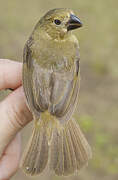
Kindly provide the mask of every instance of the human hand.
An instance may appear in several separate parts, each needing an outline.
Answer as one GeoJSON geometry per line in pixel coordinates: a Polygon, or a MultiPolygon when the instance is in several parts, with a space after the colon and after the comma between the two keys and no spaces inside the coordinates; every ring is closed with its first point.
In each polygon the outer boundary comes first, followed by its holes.
{"type": "Polygon", "coordinates": [[[19,164],[21,149],[21,143],[20,134],[19,132],[26,124],[32,120],[32,115],[31,113],[27,107],[25,102],[25,98],[22,86],[21,87],[22,81],[22,63],[20,63],[4,59],[4,60],[0,59],[0,90],[6,89],[10,88],[15,90],[10,94],[1,102],[0,103],[0,180],[7,180],[15,173],[18,168],[19,164]]]}

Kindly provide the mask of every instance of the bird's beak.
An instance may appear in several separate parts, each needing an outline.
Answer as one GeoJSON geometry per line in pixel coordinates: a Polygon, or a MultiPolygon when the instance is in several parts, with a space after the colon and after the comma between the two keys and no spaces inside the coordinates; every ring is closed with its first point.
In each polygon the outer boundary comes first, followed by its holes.
{"type": "Polygon", "coordinates": [[[76,29],[82,27],[82,24],[79,18],[76,16],[72,14],[71,13],[70,18],[67,24],[67,29],[68,31],[76,29]]]}

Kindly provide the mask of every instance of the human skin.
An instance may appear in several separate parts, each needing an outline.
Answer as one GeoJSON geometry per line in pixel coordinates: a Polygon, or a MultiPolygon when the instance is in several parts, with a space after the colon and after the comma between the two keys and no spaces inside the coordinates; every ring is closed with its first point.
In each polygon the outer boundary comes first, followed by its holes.
{"type": "Polygon", "coordinates": [[[21,153],[21,143],[20,132],[19,132],[26,124],[32,120],[32,115],[29,110],[25,102],[25,98],[22,86],[22,63],[17,62],[5,59],[0,59],[0,90],[8,89],[9,88],[14,89],[14,91],[9,94],[1,103],[0,101],[0,180],[9,180],[11,176],[13,176],[17,170],[19,166],[20,157],[21,153]]]}

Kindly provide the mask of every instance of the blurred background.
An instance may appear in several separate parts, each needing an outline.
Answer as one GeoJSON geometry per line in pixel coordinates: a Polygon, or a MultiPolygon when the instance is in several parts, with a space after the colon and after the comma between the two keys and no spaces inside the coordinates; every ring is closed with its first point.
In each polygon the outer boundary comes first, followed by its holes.
{"type": "MultiPolygon", "coordinates": [[[[75,32],[80,42],[81,64],[81,86],[78,106],[74,116],[85,134],[93,151],[93,157],[88,166],[79,172],[79,176],[69,176],[68,180],[118,180],[118,128],[117,124],[118,118],[118,51],[118,0],[58,0],[60,1],[52,0],[0,0],[0,58],[6,58],[18,61],[22,61],[22,54],[24,45],[29,36],[32,31],[34,26],[41,16],[50,9],[61,7],[68,7],[77,10],[80,18],[84,25],[83,27],[75,32]]],[[[31,133],[31,124],[22,130],[23,150],[28,140],[31,133]]],[[[52,176],[50,176],[46,173],[32,179],[37,180],[63,180],[67,178],[52,176]]],[[[15,176],[10,179],[15,180],[27,180],[31,177],[26,177],[20,169],[15,176]]],[[[1,99],[7,94],[3,91],[0,93],[1,99]]]]}

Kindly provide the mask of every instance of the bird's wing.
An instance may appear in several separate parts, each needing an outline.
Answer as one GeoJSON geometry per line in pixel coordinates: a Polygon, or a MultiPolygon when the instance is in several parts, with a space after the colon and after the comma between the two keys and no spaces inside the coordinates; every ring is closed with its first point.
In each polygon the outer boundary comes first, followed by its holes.
{"type": "Polygon", "coordinates": [[[31,51],[28,45],[28,44],[27,42],[24,49],[23,60],[23,86],[27,102],[29,107],[32,113],[33,111],[38,117],[40,114],[40,109],[36,103],[33,95],[32,82],[33,67],[32,65],[33,61],[32,60],[31,51]]]}
{"type": "Polygon", "coordinates": [[[30,48],[26,45],[24,52],[23,76],[23,81],[24,89],[28,104],[31,110],[35,115],[39,115],[39,113],[47,110],[53,115],[57,117],[60,122],[65,122],[70,119],[71,116],[75,108],[77,102],[79,89],[79,53],[77,48],[77,53],[74,58],[75,58],[73,62],[74,62],[73,67],[71,71],[66,71],[66,70],[62,72],[49,69],[43,68],[33,59],[32,60],[32,56],[30,48]]]}
{"type": "Polygon", "coordinates": [[[67,72],[60,74],[62,73],[52,73],[52,79],[51,77],[52,83],[51,95],[50,102],[51,100],[50,110],[51,114],[55,115],[61,123],[68,121],[71,117],[76,106],[79,92],[79,53],[78,56],[76,56],[74,67],[74,68],[73,72],[67,72]]]}

